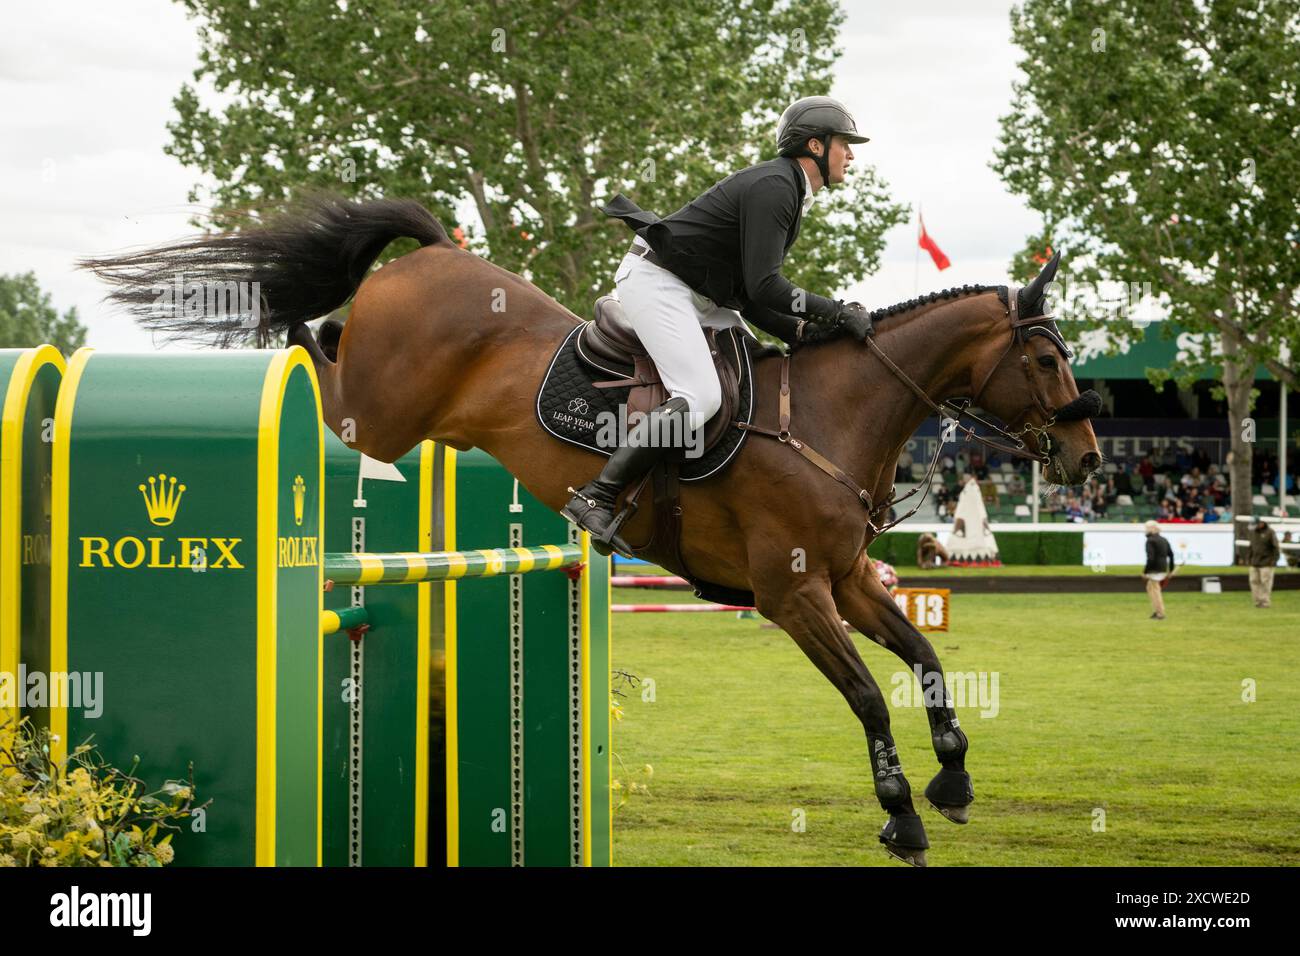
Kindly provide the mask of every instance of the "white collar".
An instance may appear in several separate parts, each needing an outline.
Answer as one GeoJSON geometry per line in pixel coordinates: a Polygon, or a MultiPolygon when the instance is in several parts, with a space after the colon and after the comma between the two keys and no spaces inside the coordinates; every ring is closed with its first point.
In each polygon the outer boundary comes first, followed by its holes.
{"type": "Polygon", "coordinates": [[[800,162],[799,167],[803,175],[805,182],[805,192],[802,204],[802,212],[805,216],[815,202],[815,195],[810,180],[806,171],[800,162]]]}

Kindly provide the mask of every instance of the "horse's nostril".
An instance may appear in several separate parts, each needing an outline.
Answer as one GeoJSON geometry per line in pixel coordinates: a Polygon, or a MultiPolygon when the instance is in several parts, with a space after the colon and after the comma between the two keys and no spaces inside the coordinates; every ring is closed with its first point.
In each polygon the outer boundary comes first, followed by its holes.
{"type": "Polygon", "coordinates": [[[1082,456],[1081,465],[1085,473],[1089,473],[1096,470],[1101,465],[1101,458],[1099,454],[1095,452],[1088,452],[1082,456]]]}

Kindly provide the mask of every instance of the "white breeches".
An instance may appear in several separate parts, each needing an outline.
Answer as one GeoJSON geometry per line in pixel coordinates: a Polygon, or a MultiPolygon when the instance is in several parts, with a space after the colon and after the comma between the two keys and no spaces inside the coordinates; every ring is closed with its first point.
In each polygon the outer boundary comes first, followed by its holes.
{"type": "MultiPolygon", "coordinates": [[[[721,307],[693,290],[672,273],[629,252],[621,262],[615,276],[617,295],[627,317],[656,366],[670,397],[682,397],[690,410],[692,428],[700,427],[719,410],[721,397],[717,375],[702,327],[724,328],[737,326],[749,333],[739,312],[721,307]]],[[[634,243],[641,247],[647,245],[638,237],[634,243]]]]}

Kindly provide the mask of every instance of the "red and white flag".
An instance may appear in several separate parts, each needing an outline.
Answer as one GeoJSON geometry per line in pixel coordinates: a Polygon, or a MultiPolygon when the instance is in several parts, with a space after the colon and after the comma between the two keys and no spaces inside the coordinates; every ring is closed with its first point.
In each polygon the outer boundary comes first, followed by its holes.
{"type": "Polygon", "coordinates": [[[918,217],[920,225],[919,246],[929,253],[937,269],[941,271],[949,267],[951,263],[948,258],[928,234],[925,228],[923,218],[918,211],[918,217]]]}

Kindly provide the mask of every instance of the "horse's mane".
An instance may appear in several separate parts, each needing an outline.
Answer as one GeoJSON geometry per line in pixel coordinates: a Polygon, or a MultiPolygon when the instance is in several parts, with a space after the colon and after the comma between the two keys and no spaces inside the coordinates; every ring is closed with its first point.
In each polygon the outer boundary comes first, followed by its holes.
{"type": "MultiPolygon", "coordinates": [[[[907,313],[924,306],[945,300],[955,299],[995,291],[1005,306],[1009,288],[1004,285],[966,285],[934,292],[889,306],[871,311],[870,316],[874,325],[885,319],[907,313]]],[[[828,334],[808,342],[806,348],[842,340],[848,333],[843,327],[839,327],[828,334]]]]}
{"type": "Polygon", "coordinates": [[[908,312],[930,303],[993,291],[997,291],[1001,299],[1005,302],[1006,286],[976,285],[965,285],[935,292],[879,309],[873,310],[870,315],[873,322],[878,322],[886,318],[908,312]]]}

